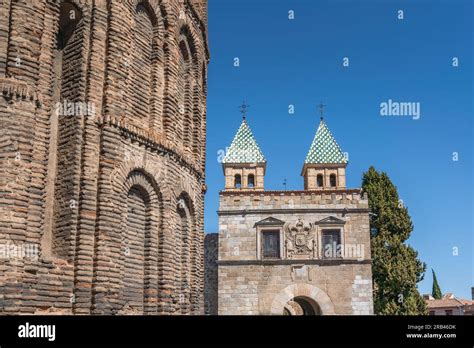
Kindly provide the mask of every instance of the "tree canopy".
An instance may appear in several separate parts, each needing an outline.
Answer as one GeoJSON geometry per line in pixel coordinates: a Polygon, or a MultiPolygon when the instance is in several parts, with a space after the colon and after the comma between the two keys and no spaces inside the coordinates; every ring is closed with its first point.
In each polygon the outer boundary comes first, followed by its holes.
{"type": "Polygon", "coordinates": [[[425,303],[417,288],[417,283],[423,279],[426,265],[418,259],[418,253],[406,242],[413,230],[413,224],[407,209],[399,198],[397,189],[386,173],[377,171],[374,167],[370,167],[368,171],[363,174],[362,187],[363,192],[368,194],[371,217],[370,221],[372,265],[374,292],[374,313],[384,315],[414,315],[427,314],[425,303]]]}

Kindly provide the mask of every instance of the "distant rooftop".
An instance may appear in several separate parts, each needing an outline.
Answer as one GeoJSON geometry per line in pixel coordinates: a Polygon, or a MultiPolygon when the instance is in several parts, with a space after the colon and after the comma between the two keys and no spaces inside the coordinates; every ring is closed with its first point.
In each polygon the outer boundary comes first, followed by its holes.
{"type": "Polygon", "coordinates": [[[461,298],[458,298],[451,293],[445,293],[441,299],[435,299],[430,295],[423,295],[428,308],[429,309],[441,308],[456,307],[470,306],[474,305],[474,301],[461,298]]]}

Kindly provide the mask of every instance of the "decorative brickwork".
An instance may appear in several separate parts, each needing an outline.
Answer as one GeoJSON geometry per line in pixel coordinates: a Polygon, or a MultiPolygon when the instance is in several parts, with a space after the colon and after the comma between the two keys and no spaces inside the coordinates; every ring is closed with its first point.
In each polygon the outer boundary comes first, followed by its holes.
{"type": "Polygon", "coordinates": [[[0,313],[147,314],[200,314],[204,312],[204,257],[203,210],[206,119],[206,77],[209,57],[207,42],[207,0],[123,0],[15,1],[5,0],[0,3],[0,313]],[[25,248],[36,252],[23,255],[11,253],[25,248]]]}

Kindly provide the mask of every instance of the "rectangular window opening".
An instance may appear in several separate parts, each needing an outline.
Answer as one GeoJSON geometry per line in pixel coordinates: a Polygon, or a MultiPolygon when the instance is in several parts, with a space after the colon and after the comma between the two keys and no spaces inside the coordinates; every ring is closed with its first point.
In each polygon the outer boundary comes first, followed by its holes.
{"type": "Polygon", "coordinates": [[[262,259],[275,259],[280,258],[280,232],[276,230],[274,231],[262,231],[262,259]]]}
{"type": "Polygon", "coordinates": [[[322,230],[322,254],[323,258],[327,259],[338,258],[342,258],[343,252],[341,242],[341,230],[322,230]]]}

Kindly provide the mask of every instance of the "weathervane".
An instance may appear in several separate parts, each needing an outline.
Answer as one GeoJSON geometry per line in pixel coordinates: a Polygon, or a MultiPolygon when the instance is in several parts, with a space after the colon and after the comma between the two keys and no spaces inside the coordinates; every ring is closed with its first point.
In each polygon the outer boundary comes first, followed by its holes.
{"type": "Polygon", "coordinates": [[[243,116],[243,120],[247,119],[246,118],[246,115],[247,111],[250,106],[245,103],[245,101],[243,101],[242,105],[239,106],[240,110],[240,112],[241,112],[243,116]]]}
{"type": "Polygon", "coordinates": [[[321,121],[323,120],[323,116],[324,108],[325,107],[328,105],[324,105],[321,101],[319,105],[320,115],[321,115],[320,117],[321,121]]]}

